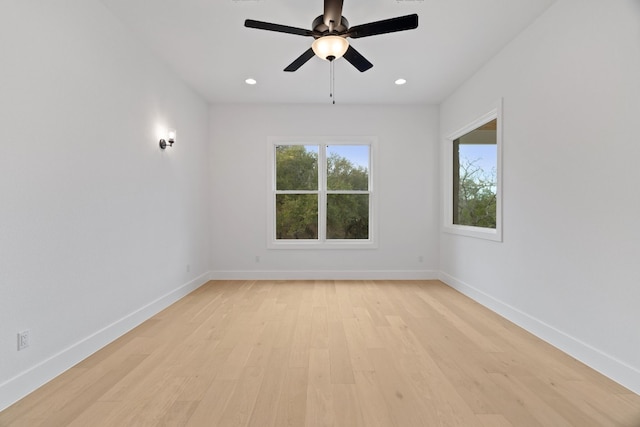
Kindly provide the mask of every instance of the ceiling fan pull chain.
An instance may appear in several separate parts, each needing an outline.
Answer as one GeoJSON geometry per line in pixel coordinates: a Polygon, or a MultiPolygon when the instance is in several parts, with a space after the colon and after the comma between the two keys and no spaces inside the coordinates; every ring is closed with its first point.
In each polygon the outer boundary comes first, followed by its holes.
{"type": "Polygon", "coordinates": [[[332,84],[333,100],[333,104],[334,106],[336,102],[335,85],[335,61],[332,61],[331,65],[332,69],[332,84]]]}
{"type": "Polygon", "coordinates": [[[332,76],[332,62],[330,62],[329,83],[329,97],[332,98],[333,96],[332,76]]]}
{"type": "Polygon", "coordinates": [[[330,84],[331,88],[330,91],[331,92],[330,96],[333,98],[332,102],[335,106],[335,74],[334,61],[330,61],[330,80],[331,80],[330,84]]]}

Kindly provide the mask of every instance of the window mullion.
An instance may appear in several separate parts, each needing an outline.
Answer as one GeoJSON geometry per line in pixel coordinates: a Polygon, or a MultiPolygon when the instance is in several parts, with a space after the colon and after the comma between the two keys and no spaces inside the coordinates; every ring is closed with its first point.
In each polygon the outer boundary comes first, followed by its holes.
{"type": "Polygon", "coordinates": [[[318,158],[319,164],[319,171],[318,176],[319,180],[318,187],[318,219],[319,231],[318,236],[320,242],[326,242],[326,229],[327,223],[326,219],[327,215],[326,210],[326,205],[327,201],[326,199],[327,187],[326,183],[327,177],[326,145],[319,145],[319,154],[318,158]]]}
{"type": "Polygon", "coordinates": [[[277,190],[276,189],[275,194],[315,194],[320,193],[316,190],[277,190]]]}
{"type": "Polygon", "coordinates": [[[371,194],[371,192],[367,190],[327,190],[326,193],[329,194],[371,194]]]}

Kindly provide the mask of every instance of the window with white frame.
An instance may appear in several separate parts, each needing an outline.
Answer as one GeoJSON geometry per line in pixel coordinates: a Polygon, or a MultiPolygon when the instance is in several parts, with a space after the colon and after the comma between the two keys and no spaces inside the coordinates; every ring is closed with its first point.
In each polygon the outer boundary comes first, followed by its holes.
{"type": "Polygon", "coordinates": [[[446,139],[445,180],[445,231],[457,234],[502,241],[501,196],[501,147],[502,143],[501,126],[501,102],[494,109],[452,134],[446,139]]]}
{"type": "Polygon", "coordinates": [[[322,143],[312,142],[275,141],[270,145],[273,175],[272,186],[270,193],[269,246],[273,248],[312,247],[332,248],[365,247],[373,245],[373,199],[371,166],[372,160],[372,141],[323,140],[322,143]]]}

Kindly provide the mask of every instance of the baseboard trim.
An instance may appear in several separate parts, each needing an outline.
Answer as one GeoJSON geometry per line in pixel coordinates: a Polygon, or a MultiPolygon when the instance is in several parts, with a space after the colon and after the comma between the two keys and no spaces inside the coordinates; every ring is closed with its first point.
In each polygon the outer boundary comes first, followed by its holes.
{"type": "Polygon", "coordinates": [[[247,270],[243,271],[211,271],[211,280],[436,280],[440,277],[438,271],[426,270],[335,270],[331,271],[323,270],[306,270],[284,271],[267,270],[265,271],[254,271],[247,270]]]}
{"type": "Polygon", "coordinates": [[[201,286],[209,280],[211,274],[207,272],[155,300],[76,343],[10,379],[0,385],[0,412],[16,402],[102,348],[201,286]]]}
{"type": "Polygon", "coordinates": [[[446,284],[538,337],[637,394],[640,394],[640,370],[577,339],[530,315],[515,308],[444,272],[440,272],[439,279],[446,284]]]}

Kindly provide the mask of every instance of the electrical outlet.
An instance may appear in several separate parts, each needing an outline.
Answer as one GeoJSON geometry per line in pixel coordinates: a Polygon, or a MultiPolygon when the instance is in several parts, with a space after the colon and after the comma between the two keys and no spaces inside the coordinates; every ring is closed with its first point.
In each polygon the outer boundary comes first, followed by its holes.
{"type": "Polygon", "coordinates": [[[255,262],[258,263],[260,262],[260,256],[256,255],[255,258],[255,262]]]}
{"type": "Polygon", "coordinates": [[[423,256],[419,256],[418,258],[418,262],[420,263],[424,262],[424,258],[423,256]]]}
{"type": "Polygon", "coordinates": [[[187,264],[186,267],[186,272],[190,272],[190,264],[187,264]]]}
{"type": "Polygon", "coordinates": [[[30,346],[30,333],[29,329],[24,331],[20,332],[17,335],[18,344],[17,347],[18,351],[22,350],[30,346]]]}

